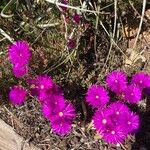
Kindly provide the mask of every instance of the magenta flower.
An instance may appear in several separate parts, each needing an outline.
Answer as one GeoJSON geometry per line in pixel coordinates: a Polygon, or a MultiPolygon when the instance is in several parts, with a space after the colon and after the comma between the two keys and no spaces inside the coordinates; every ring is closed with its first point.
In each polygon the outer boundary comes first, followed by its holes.
{"type": "Polygon", "coordinates": [[[25,41],[18,41],[14,43],[15,44],[10,45],[8,52],[10,62],[14,65],[25,66],[28,64],[31,57],[31,52],[29,46],[29,44],[25,41]]]}
{"type": "Polygon", "coordinates": [[[86,101],[94,108],[104,107],[104,105],[106,105],[109,100],[109,97],[107,91],[101,86],[96,85],[92,85],[91,88],[90,86],[86,94],[86,101]]]}
{"type": "Polygon", "coordinates": [[[120,102],[114,102],[108,107],[104,109],[101,109],[94,114],[93,119],[94,126],[96,129],[107,143],[112,144],[122,143],[125,139],[127,135],[131,133],[134,133],[139,130],[140,124],[139,116],[132,112],[130,110],[126,105],[120,102]]]}
{"type": "Polygon", "coordinates": [[[142,91],[142,89],[150,87],[150,76],[147,74],[143,72],[138,72],[140,73],[136,73],[132,78],[132,79],[131,83],[137,85],[142,91]]]}
{"type": "MultiPolygon", "coordinates": [[[[93,118],[94,124],[94,126],[100,135],[102,135],[105,141],[110,144],[116,144],[122,142],[125,138],[127,134],[126,133],[123,129],[122,124],[118,124],[117,126],[116,121],[116,119],[114,119],[114,115],[116,115],[119,113],[116,114],[116,112],[112,111],[108,108],[107,109],[98,111],[99,112],[96,112],[93,118]]],[[[119,117],[118,118],[119,120],[119,117]]]]}
{"type": "Polygon", "coordinates": [[[13,73],[15,76],[15,77],[19,78],[25,76],[27,73],[28,75],[28,68],[29,67],[25,66],[14,65],[13,68],[13,73]]]}
{"type": "Polygon", "coordinates": [[[44,75],[40,75],[38,76],[34,79],[29,79],[27,82],[35,87],[31,89],[33,90],[32,91],[34,95],[38,97],[39,101],[43,103],[44,101],[52,95],[52,89],[54,85],[53,81],[50,76],[44,75]]]}
{"type": "Polygon", "coordinates": [[[50,76],[44,75],[41,75],[37,76],[37,77],[35,81],[35,84],[39,90],[43,90],[42,91],[52,88],[53,84],[53,82],[50,76]]]}
{"type": "Polygon", "coordinates": [[[59,135],[62,136],[69,134],[69,133],[71,130],[71,122],[64,119],[60,119],[56,118],[56,120],[52,122],[51,121],[51,125],[53,132],[54,132],[59,135]]]}
{"type": "Polygon", "coordinates": [[[140,119],[138,115],[134,113],[129,111],[130,112],[125,113],[124,116],[123,118],[122,116],[122,122],[124,125],[125,131],[128,133],[135,133],[139,130],[140,126],[140,119]]]}
{"type": "Polygon", "coordinates": [[[137,103],[141,100],[142,94],[140,88],[135,85],[130,85],[126,88],[125,93],[125,99],[130,103],[137,103]]]}
{"type": "Polygon", "coordinates": [[[48,99],[47,100],[42,106],[42,110],[44,117],[48,119],[49,121],[50,119],[50,118],[54,116],[54,115],[59,113],[59,112],[65,108],[65,100],[63,96],[61,95],[53,95],[48,99]]]}
{"type": "Polygon", "coordinates": [[[118,94],[122,92],[126,89],[127,83],[127,78],[124,72],[120,71],[114,71],[110,73],[109,73],[106,78],[106,82],[108,86],[111,90],[112,91],[118,94]]]}
{"type": "Polygon", "coordinates": [[[9,93],[9,99],[11,103],[15,105],[19,105],[23,104],[26,99],[27,95],[27,92],[23,87],[15,86],[12,88],[11,89],[9,93]]]}
{"type": "Polygon", "coordinates": [[[104,109],[100,110],[96,112],[95,113],[93,117],[93,120],[94,126],[98,132],[102,135],[104,134],[102,133],[104,133],[106,129],[106,125],[111,123],[111,121],[110,114],[111,114],[109,110],[107,109],[104,109]]]}
{"type": "MultiPolygon", "coordinates": [[[[59,2],[65,5],[69,4],[68,3],[68,0],[59,0],[59,2]]],[[[67,7],[63,6],[58,6],[60,7],[62,12],[66,12],[67,11],[67,7]]]]}
{"type": "Polygon", "coordinates": [[[50,118],[50,119],[53,123],[53,120],[55,120],[55,118],[59,118],[60,119],[64,118],[68,120],[73,120],[75,116],[75,110],[72,104],[68,102],[65,102],[65,103],[64,107],[58,107],[56,108],[57,112],[56,110],[50,118]]]}
{"type": "Polygon", "coordinates": [[[117,126],[109,124],[108,124],[104,133],[103,132],[103,137],[106,142],[110,144],[115,144],[122,143],[126,137],[126,133],[124,131],[121,126],[117,126]]]}
{"type": "Polygon", "coordinates": [[[76,41],[72,39],[69,39],[67,45],[68,48],[70,49],[74,49],[76,46],[76,41]]]}
{"type": "Polygon", "coordinates": [[[73,20],[78,24],[79,24],[81,20],[81,16],[79,14],[75,13],[73,16],[73,20]]]}
{"type": "Polygon", "coordinates": [[[70,131],[72,122],[75,117],[75,110],[72,104],[67,102],[66,101],[65,106],[63,109],[61,108],[56,109],[60,111],[58,111],[50,117],[51,125],[54,132],[58,134],[63,136],[64,135],[69,133],[70,131]]]}
{"type": "Polygon", "coordinates": [[[45,104],[43,104],[42,107],[42,112],[43,116],[47,119],[49,119],[49,118],[51,114],[51,109],[49,105],[45,104]]]}
{"type": "Polygon", "coordinates": [[[130,111],[128,107],[126,107],[128,106],[120,102],[114,102],[110,104],[108,108],[111,112],[113,116],[114,117],[118,119],[116,120],[117,122],[119,117],[123,117],[125,113],[129,112],[130,111]]]}

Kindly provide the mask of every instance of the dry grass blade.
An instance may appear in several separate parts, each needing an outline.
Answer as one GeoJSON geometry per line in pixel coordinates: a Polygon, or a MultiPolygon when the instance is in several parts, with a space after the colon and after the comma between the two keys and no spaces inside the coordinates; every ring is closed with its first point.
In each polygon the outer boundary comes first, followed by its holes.
{"type": "Polygon", "coordinates": [[[108,14],[110,13],[105,13],[97,11],[90,10],[86,9],[83,9],[81,8],[68,5],[66,5],[62,3],[57,2],[57,0],[44,0],[50,3],[54,4],[58,6],[65,7],[76,10],[84,12],[88,12],[96,14],[108,14]]]}
{"type": "Polygon", "coordinates": [[[9,15],[5,14],[8,9],[9,9],[12,4],[16,2],[16,0],[10,0],[7,4],[3,9],[1,12],[1,16],[5,18],[9,18],[13,17],[13,14],[9,15]]]}
{"type": "Polygon", "coordinates": [[[137,43],[141,30],[144,18],[145,11],[146,5],[147,0],[143,0],[143,5],[141,18],[140,22],[139,27],[136,38],[134,43],[133,48],[134,50],[136,47],[137,43]]]}

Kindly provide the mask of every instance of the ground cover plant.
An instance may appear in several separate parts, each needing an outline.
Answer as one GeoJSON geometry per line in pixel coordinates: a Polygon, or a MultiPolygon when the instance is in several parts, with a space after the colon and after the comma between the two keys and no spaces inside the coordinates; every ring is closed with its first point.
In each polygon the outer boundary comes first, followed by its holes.
{"type": "Polygon", "coordinates": [[[149,149],[150,145],[150,111],[149,107],[150,102],[149,98],[150,76],[149,64],[150,54],[149,26],[150,20],[150,4],[146,0],[140,1],[120,1],[113,0],[103,1],[86,1],[62,0],[56,1],[52,0],[16,1],[15,0],[7,1],[0,1],[0,48],[1,46],[0,57],[1,68],[0,75],[0,94],[1,100],[0,115],[3,120],[10,125],[26,140],[33,143],[42,149],[50,150],[53,149],[90,149],[94,150],[119,149],[149,149]]]}

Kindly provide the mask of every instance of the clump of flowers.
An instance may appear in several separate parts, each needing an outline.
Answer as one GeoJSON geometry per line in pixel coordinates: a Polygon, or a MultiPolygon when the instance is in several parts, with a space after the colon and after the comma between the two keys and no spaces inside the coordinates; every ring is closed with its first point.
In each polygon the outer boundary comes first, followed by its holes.
{"type": "Polygon", "coordinates": [[[144,89],[150,87],[150,83],[149,81],[150,77],[148,74],[142,73],[138,73],[134,75],[133,75],[132,79],[130,83],[127,81],[127,75],[122,71],[117,71],[115,70],[107,75],[106,79],[106,83],[109,89],[115,94],[116,94],[116,100],[120,100],[119,101],[114,102],[109,98],[107,90],[106,90],[100,85],[95,85],[95,84],[89,87],[87,92],[86,95],[86,101],[95,109],[96,107],[96,111],[93,117],[93,124],[98,133],[102,136],[105,141],[110,144],[115,144],[122,143],[129,134],[134,134],[139,131],[140,127],[140,120],[139,115],[132,111],[131,111],[127,105],[128,103],[133,104],[137,104],[142,98],[142,93],[144,89]]]}
{"type": "Polygon", "coordinates": [[[21,40],[17,41],[9,46],[8,50],[8,54],[9,60],[11,63],[13,67],[13,72],[15,76],[19,78],[24,76],[24,75],[28,73],[28,65],[31,57],[31,53],[29,45],[26,41],[19,41],[21,40]]]}
{"type": "Polygon", "coordinates": [[[140,124],[140,120],[138,115],[129,110],[129,108],[124,104],[116,102],[115,102],[111,104],[111,105],[104,109],[96,111],[93,117],[94,125],[95,129],[96,127],[97,132],[101,134],[106,142],[110,144],[115,144],[122,143],[127,136],[127,135],[131,133],[135,133],[139,128],[140,124]]]}
{"type": "MultiPolygon", "coordinates": [[[[51,126],[54,132],[58,134],[63,136],[69,133],[71,129],[73,119],[76,117],[75,109],[72,104],[65,100],[63,93],[59,86],[55,84],[51,77],[47,75],[39,75],[34,78],[30,79],[27,79],[27,82],[30,86],[30,91],[29,95],[32,94],[30,95],[36,96],[41,105],[41,110],[45,118],[49,120],[51,124],[51,126]]],[[[15,76],[19,78],[22,77],[28,73],[28,68],[29,62],[31,58],[31,53],[30,48],[28,43],[24,41],[18,41],[9,46],[8,53],[9,61],[10,61],[13,67],[13,72],[15,76]]],[[[9,95],[9,99],[12,104],[17,105],[22,105],[25,101],[27,97],[28,93],[27,90],[20,86],[15,86],[10,89],[9,95]]],[[[63,1],[61,2],[65,3],[68,1],[63,1]]]]}
{"type": "Polygon", "coordinates": [[[41,105],[41,110],[45,118],[49,120],[51,124],[51,126],[54,132],[58,134],[63,136],[69,133],[71,129],[72,122],[75,117],[75,109],[72,104],[66,101],[64,97],[63,93],[59,86],[55,84],[50,76],[44,75],[40,75],[36,77],[35,78],[35,79],[28,80],[28,82],[30,85],[31,83],[33,88],[31,89],[39,101],[41,105]]]}
{"type": "MultiPolygon", "coordinates": [[[[137,104],[142,98],[142,94],[145,89],[150,89],[150,76],[144,72],[137,73],[132,77],[131,82],[129,82],[126,74],[122,71],[117,71],[115,70],[108,74],[106,78],[106,83],[109,90],[105,89],[103,86],[96,84],[90,86],[87,91],[86,96],[86,102],[90,104],[95,111],[93,118],[93,124],[98,133],[102,135],[103,139],[110,144],[115,144],[122,143],[129,134],[133,134],[137,132],[140,128],[140,120],[139,115],[131,110],[128,106],[128,104],[137,104]],[[114,98],[120,101],[112,102],[108,92],[110,90],[114,94],[114,98]]],[[[26,101],[27,95],[31,94],[37,98],[41,106],[41,111],[44,117],[49,121],[54,132],[59,135],[63,136],[67,134],[71,131],[72,122],[76,115],[75,109],[73,105],[65,99],[64,95],[61,89],[58,85],[54,83],[53,79],[47,75],[37,75],[36,77],[26,80],[30,87],[30,93],[24,88],[20,86],[15,86],[10,89],[9,95],[9,99],[12,104],[17,105],[21,105],[26,101]]],[[[31,53],[28,42],[22,41],[18,41],[11,45],[10,45],[8,53],[9,59],[13,67],[13,72],[16,77],[22,77],[28,73],[28,68],[29,62],[31,58],[31,53]]],[[[72,49],[75,45],[74,42],[70,40],[68,44],[68,48],[72,49]]],[[[79,20],[79,16],[74,16],[77,22],[77,24],[79,20]]],[[[67,3],[66,0],[61,3],[67,3]]],[[[62,6],[62,10],[64,9],[62,6]]]]}

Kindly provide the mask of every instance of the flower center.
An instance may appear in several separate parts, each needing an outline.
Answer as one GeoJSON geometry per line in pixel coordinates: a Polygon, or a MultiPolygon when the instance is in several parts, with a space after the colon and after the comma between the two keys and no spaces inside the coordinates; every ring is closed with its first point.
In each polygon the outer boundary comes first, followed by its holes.
{"type": "Polygon", "coordinates": [[[132,124],[130,123],[132,122],[128,121],[128,125],[132,124]]]}
{"type": "Polygon", "coordinates": [[[118,111],[115,113],[118,115],[121,113],[118,111]]]}
{"type": "Polygon", "coordinates": [[[107,122],[106,118],[105,120],[104,118],[102,121],[103,124],[106,124],[107,122]]]}
{"type": "Polygon", "coordinates": [[[142,80],[139,81],[141,85],[143,82],[142,80]]]}
{"type": "Polygon", "coordinates": [[[59,112],[59,116],[62,117],[63,116],[63,112],[59,112]]]}
{"type": "Polygon", "coordinates": [[[22,54],[20,52],[19,56],[22,57],[22,54]]]}
{"type": "Polygon", "coordinates": [[[121,97],[124,98],[125,98],[125,94],[122,94],[121,97]]]}
{"type": "Polygon", "coordinates": [[[94,97],[97,99],[99,99],[99,96],[97,95],[94,97]]]}
{"type": "Polygon", "coordinates": [[[43,89],[44,89],[44,85],[41,85],[40,88],[43,89]]]}
{"type": "Polygon", "coordinates": [[[118,83],[118,80],[116,78],[114,82],[117,83],[118,83]]]}
{"type": "Polygon", "coordinates": [[[115,131],[111,131],[111,134],[114,135],[115,133],[115,131]]]}
{"type": "Polygon", "coordinates": [[[131,93],[131,96],[134,96],[134,93],[131,93]]]}

